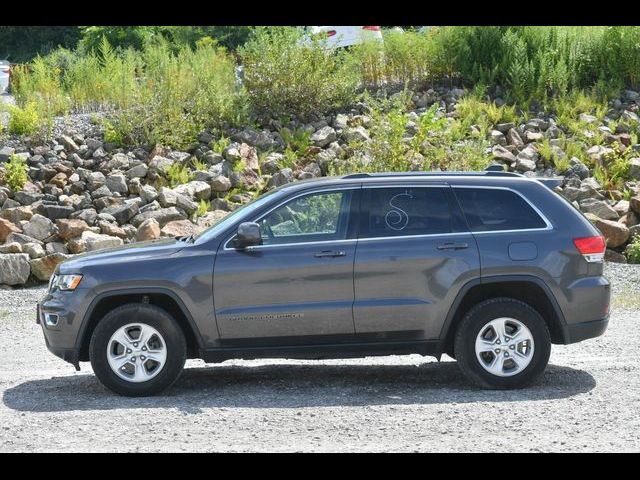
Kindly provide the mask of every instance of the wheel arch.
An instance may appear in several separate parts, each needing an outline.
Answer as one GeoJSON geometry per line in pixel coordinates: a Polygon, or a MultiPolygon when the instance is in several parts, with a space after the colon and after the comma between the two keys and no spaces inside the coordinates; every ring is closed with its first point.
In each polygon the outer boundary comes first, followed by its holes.
{"type": "Polygon", "coordinates": [[[453,341],[457,326],[468,310],[478,303],[491,298],[508,297],[523,301],[539,312],[547,324],[551,335],[552,343],[559,344],[566,343],[566,321],[559,305],[551,290],[542,279],[529,275],[516,275],[512,276],[495,276],[471,280],[462,287],[449,310],[441,331],[439,341],[439,353],[453,352],[453,341]]]}
{"type": "Polygon", "coordinates": [[[203,342],[195,323],[189,311],[176,293],[168,289],[160,287],[146,288],[120,289],[104,292],[96,296],[92,301],[83,317],[76,345],[80,361],[89,361],[89,344],[94,330],[102,317],[109,311],[119,306],[131,303],[147,303],[160,307],[176,319],[185,336],[188,350],[188,358],[195,358],[199,356],[199,352],[203,347],[203,342]]]}

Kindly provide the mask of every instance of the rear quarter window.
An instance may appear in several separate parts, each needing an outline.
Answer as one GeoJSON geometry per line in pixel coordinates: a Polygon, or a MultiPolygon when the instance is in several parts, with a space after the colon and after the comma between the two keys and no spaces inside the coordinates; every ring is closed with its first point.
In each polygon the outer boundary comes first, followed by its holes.
{"type": "Polygon", "coordinates": [[[459,201],[468,223],[471,231],[491,231],[545,228],[546,224],[540,215],[519,195],[509,190],[486,188],[454,188],[455,194],[459,201]]]}

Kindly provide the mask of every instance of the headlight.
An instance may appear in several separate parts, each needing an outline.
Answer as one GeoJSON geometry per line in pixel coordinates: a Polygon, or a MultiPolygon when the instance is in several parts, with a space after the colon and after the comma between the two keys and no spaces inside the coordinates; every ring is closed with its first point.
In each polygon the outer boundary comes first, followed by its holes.
{"type": "Polygon", "coordinates": [[[82,275],[59,275],[53,274],[50,280],[50,291],[57,289],[61,291],[72,291],[76,289],[82,279],[82,275]]]}

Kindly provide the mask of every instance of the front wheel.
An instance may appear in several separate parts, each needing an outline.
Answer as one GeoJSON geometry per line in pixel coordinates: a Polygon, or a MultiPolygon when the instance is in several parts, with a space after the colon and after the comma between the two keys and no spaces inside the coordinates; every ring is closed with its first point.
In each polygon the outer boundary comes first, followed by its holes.
{"type": "Polygon", "coordinates": [[[183,369],[186,359],[186,341],[179,325],[166,311],[153,305],[143,304],[128,304],[115,309],[100,320],[92,336],[89,348],[90,361],[97,377],[106,387],[118,394],[128,396],[147,396],[156,394],[167,388],[176,381],[183,369]]]}
{"type": "Polygon", "coordinates": [[[550,355],[551,345],[550,335],[546,323],[539,313],[526,303],[510,298],[494,298],[480,303],[471,309],[465,316],[457,329],[454,344],[455,353],[458,364],[465,375],[480,386],[492,389],[507,389],[522,388],[535,382],[544,372],[550,355]]]}

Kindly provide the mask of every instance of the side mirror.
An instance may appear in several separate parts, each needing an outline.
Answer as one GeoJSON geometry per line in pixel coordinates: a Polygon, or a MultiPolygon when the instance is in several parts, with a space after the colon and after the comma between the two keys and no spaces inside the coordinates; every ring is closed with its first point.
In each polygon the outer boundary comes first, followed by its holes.
{"type": "Polygon", "coordinates": [[[262,244],[262,239],[260,227],[257,223],[249,222],[239,224],[235,241],[235,248],[239,249],[262,244]]]}

